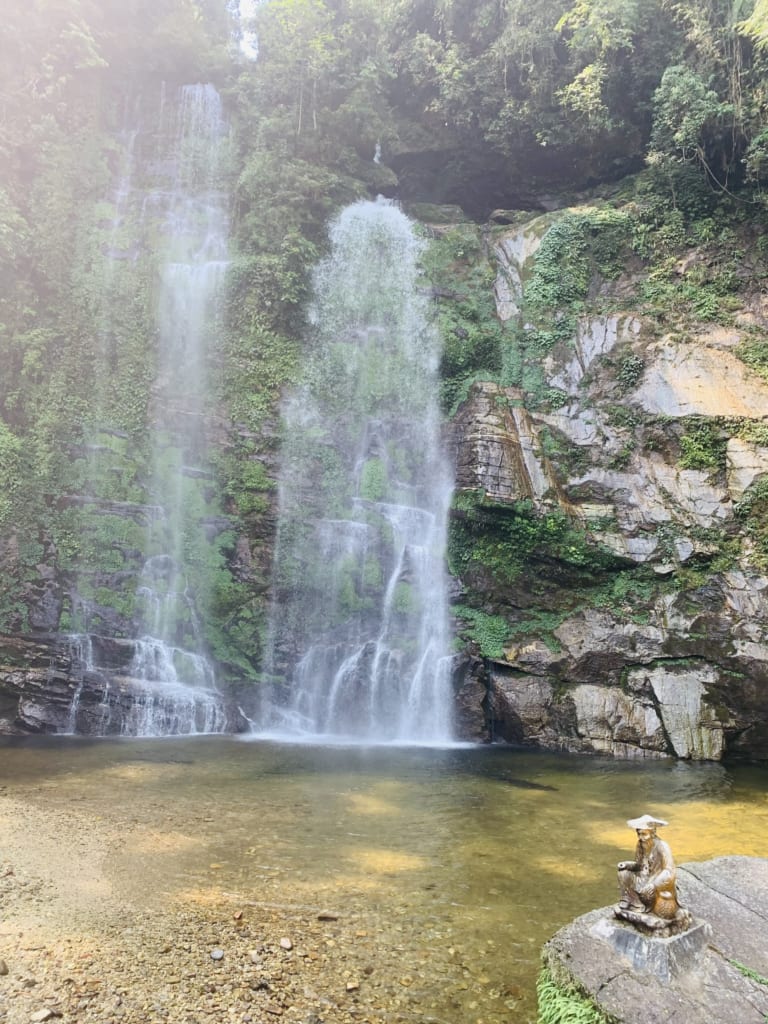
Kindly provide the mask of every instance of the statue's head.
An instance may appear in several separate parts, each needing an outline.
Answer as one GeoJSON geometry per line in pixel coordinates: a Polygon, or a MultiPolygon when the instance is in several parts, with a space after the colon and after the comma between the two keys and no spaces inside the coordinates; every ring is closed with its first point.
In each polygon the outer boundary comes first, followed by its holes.
{"type": "Polygon", "coordinates": [[[628,820],[626,825],[636,830],[638,837],[641,841],[646,841],[655,836],[657,827],[668,825],[666,821],[654,817],[648,814],[645,814],[640,817],[628,820]]]}

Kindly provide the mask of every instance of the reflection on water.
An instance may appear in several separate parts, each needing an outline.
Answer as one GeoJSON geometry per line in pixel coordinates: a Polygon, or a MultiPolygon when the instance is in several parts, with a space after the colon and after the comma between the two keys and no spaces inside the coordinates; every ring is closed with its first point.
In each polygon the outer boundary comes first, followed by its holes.
{"type": "Polygon", "coordinates": [[[768,771],[686,763],[631,763],[524,753],[501,748],[453,750],[317,748],[202,738],[154,741],[4,741],[0,751],[0,779],[9,795],[64,808],[76,799],[78,809],[127,826],[125,844],[109,867],[133,894],[166,894],[183,899],[214,900],[222,894],[315,907],[333,906],[365,922],[384,963],[393,949],[400,960],[419,964],[424,980],[409,990],[410,1012],[461,1024],[505,1024],[535,1020],[534,984],[541,944],[569,919],[615,899],[615,863],[631,854],[635,839],[624,820],[648,811],[671,822],[664,832],[679,863],[733,853],[765,857],[768,831],[768,771]]]}

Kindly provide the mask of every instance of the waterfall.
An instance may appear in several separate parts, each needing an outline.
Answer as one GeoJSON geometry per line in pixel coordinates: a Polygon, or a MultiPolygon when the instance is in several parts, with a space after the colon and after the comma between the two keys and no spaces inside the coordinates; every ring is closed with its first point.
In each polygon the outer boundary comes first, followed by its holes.
{"type": "Polygon", "coordinates": [[[174,169],[172,187],[149,198],[164,209],[165,254],[161,265],[157,318],[157,364],[152,413],[152,497],[162,514],[150,517],[146,547],[149,552],[136,593],[143,608],[144,634],[138,638],[128,675],[149,694],[137,700],[141,711],[126,728],[141,735],[221,731],[226,727],[226,714],[216,705],[214,669],[205,654],[197,606],[200,596],[189,591],[187,565],[195,511],[186,481],[210,475],[205,466],[207,443],[206,438],[207,364],[217,308],[227,264],[228,225],[225,198],[220,189],[223,156],[228,134],[219,94],[211,84],[182,86],[171,162],[174,169]]]}
{"type": "Polygon", "coordinates": [[[304,386],[286,403],[286,435],[280,479],[280,510],[267,669],[273,683],[262,714],[265,729],[311,737],[334,736],[366,742],[446,743],[451,741],[450,649],[444,559],[451,478],[441,447],[437,399],[438,335],[430,324],[425,296],[418,289],[418,261],[421,245],[408,218],[392,203],[382,200],[352,204],[331,225],[331,252],[316,270],[304,386]]]}
{"type": "Polygon", "coordinates": [[[264,0],[237,0],[236,9],[236,20],[238,27],[238,47],[241,54],[248,60],[256,60],[258,56],[258,36],[251,26],[254,17],[258,6],[264,0]]]}
{"type": "Polygon", "coordinates": [[[228,157],[229,131],[218,92],[211,84],[184,85],[175,96],[163,93],[157,106],[139,101],[132,105],[131,126],[121,132],[124,156],[113,198],[114,215],[104,225],[101,331],[95,358],[97,369],[87,441],[88,456],[84,494],[75,501],[93,511],[94,535],[108,538],[105,552],[94,550],[91,561],[79,567],[77,588],[71,599],[73,631],[67,639],[69,661],[80,668],[66,730],[134,736],[222,732],[231,727],[203,635],[210,542],[205,523],[211,519],[215,487],[208,459],[208,366],[215,339],[228,257],[227,197],[222,187],[228,157]],[[142,374],[151,365],[153,377],[142,431],[149,431],[149,451],[140,491],[124,470],[144,458],[131,449],[129,433],[116,427],[127,400],[114,388],[115,369],[131,358],[142,374]],[[119,613],[92,595],[120,580],[119,613]],[[153,305],[146,311],[135,306],[131,288],[140,293],[143,275],[153,305]],[[139,365],[135,352],[136,338],[153,341],[152,358],[139,365]],[[100,704],[93,705],[98,686],[102,686],[100,704]],[[88,677],[91,693],[83,691],[83,678],[88,677]],[[146,314],[145,331],[135,329],[146,314]]]}

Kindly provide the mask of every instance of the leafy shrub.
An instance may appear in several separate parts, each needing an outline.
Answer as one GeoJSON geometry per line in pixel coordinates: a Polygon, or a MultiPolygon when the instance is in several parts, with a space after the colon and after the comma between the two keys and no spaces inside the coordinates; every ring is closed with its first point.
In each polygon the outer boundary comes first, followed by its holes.
{"type": "Polygon", "coordinates": [[[628,353],[620,359],[616,372],[616,379],[622,395],[634,389],[641,379],[645,368],[645,363],[642,357],[634,353],[628,353]]]}
{"type": "Polygon", "coordinates": [[[705,419],[688,421],[686,432],[680,439],[681,457],[678,464],[681,469],[694,470],[719,470],[725,467],[726,438],[722,435],[716,423],[705,419]]]}
{"type": "Polygon", "coordinates": [[[768,379],[768,340],[761,338],[749,338],[741,343],[736,349],[736,354],[743,362],[762,376],[768,379]]]}
{"type": "Polygon", "coordinates": [[[507,584],[517,579],[526,567],[536,562],[557,562],[562,570],[583,578],[601,573],[615,564],[615,555],[591,540],[584,530],[573,524],[559,508],[544,512],[537,511],[529,500],[507,504],[498,504],[476,497],[458,514],[453,516],[450,523],[448,545],[448,559],[451,572],[459,576],[468,570],[481,569],[489,573],[493,579],[502,584],[507,584]]]}
{"type": "Polygon", "coordinates": [[[454,606],[452,610],[456,616],[465,620],[468,624],[467,632],[470,640],[477,644],[483,657],[494,659],[499,659],[503,657],[503,648],[510,635],[510,631],[506,620],[500,616],[488,614],[482,611],[464,606],[454,606]]]}

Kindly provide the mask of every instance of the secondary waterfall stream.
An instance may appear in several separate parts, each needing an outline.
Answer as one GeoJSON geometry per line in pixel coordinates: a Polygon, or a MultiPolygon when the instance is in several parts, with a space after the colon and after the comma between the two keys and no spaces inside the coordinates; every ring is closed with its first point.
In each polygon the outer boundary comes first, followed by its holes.
{"type": "Polygon", "coordinates": [[[157,322],[158,355],[153,414],[152,490],[161,511],[149,524],[148,550],[158,550],[145,561],[138,593],[143,604],[144,635],[137,640],[129,675],[144,685],[145,694],[137,697],[137,732],[143,735],[221,731],[227,722],[216,698],[213,666],[205,655],[195,597],[188,588],[186,566],[190,536],[195,526],[187,520],[190,503],[186,480],[205,475],[206,442],[205,431],[208,343],[227,264],[228,229],[225,200],[220,190],[222,148],[228,134],[219,94],[212,85],[185,85],[181,90],[173,157],[174,172],[171,193],[157,197],[165,208],[166,255],[161,267],[157,322]]]}
{"type": "MultiPolygon", "coordinates": [[[[98,516],[118,523],[127,516],[135,523],[131,547],[113,538],[109,543],[122,551],[121,575],[135,581],[122,621],[110,620],[89,593],[88,576],[98,578],[98,570],[84,564],[73,599],[75,631],[68,635],[68,653],[77,685],[66,731],[143,736],[220,732],[229,727],[201,626],[207,602],[209,541],[206,524],[211,514],[212,473],[208,461],[208,367],[228,260],[227,197],[223,187],[230,133],[217,90],[211,84],[192,84],[167,97],[164,86],[158,103],[140,99],[131,105],[130,123],[118,138],[125,152],[103,255],[102,328],[95,362],[99,368],[90,425],[85,488],[98,516]],[[129,435],[114,426],[123,397],[111,392],[111,363],[125,357],[136,331],[131,317],[147,316],[146,329],[154,339],[148,409],[143,427],[150,434],[146,473],[135,501],[114,501],[114,481],[121,472],[129,435]],[[103,698],[98,709],[80,707],[83,678],[90,672],[102,680],[103,698]],[[141,282],[138,268],[144,264],[150,298],[146,315],[131,308],[141,282]]],[[[127,537],[129,527],[114,525],[107,534],[111,538],[127,537]]]]}
{"type": "Polygon", "coordinates": [[[437,400],[438,334],[429,323],[427,300],[417,285],[420,244],[411,221],[391,202],[359,202],[345,209],[330,228],[331,253],[316,269],[305,382],[288,402],[280,487],[280,514],[267,669],[274,683],[262,723],[265,729],[309,737],[338,736],[365,742],[447,743],[451,741],[450,650],[444,559],[447,514],[452,484],[441,446],[437,400]]]}

